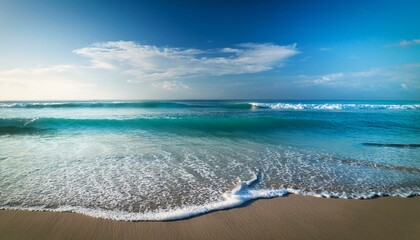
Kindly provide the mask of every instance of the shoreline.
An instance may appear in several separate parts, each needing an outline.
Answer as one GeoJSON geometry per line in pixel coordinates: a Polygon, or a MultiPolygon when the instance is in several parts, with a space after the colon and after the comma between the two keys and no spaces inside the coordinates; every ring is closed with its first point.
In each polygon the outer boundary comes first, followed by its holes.
{"type": "Polygon", "coordinates": [[[420,197],[403,198],[397,197],[383,197],[366,200],[323,198],[291,194],[287,196],[270,199],[259,199],[238,207],[225,210],[215,211],[187,219],[172,221],[142,221],[136,222],[118,221],[92,217],[77,213],[61,212],[45,212],[18,210],[0,210],[0,238],[9,239],[154,239],[364,239],[368,238],[379,239],[413,239],[420,234],[420,197]]]}

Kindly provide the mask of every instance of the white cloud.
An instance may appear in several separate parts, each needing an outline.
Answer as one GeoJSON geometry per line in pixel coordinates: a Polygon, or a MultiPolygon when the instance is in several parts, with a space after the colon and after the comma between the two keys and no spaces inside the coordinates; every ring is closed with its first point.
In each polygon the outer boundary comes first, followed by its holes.
{"type": "Polygon", "coordinates": [[[381,68],[374,68],[372,69],[366,70],[364,71],[352,72],[348,74],[350,77],[357,78],[365,78],[382,75],[382,76],[385,75],[389,74],[389,71],[385,69],[381,68]]]}
{"type": "Polygon", "coordinates": [[[341,72],[337,73],[332,73],[324,75],[318,77],[313,80],[312,81],[313,84],[323,84],[327,83],[336,82],[338,80],[342,79],[345,75],[341,72]]]}
{"type": "Polygon", "coordinates": [[[300,75],[295,78],[296,82],[304,86],[324,86],[344,88],[362,89],[371,91],[372,90],[380,88],[385,88],[391,86],[399,86],[404,89],[415,89],[420,87],[420,74],[418,70],[420,65],[417,62],[412,64],[378,68],[374,68],[362,71],[350,72],[341,72],[329,73],[321,75],[300,75]]]}
{"type": "Polygon", "coordinates": [[[94,98],[105,98],[115,91],[116,86],[122,89],[126,86],[121,83],[121,79],[129,79],[127,83],[144,83],[144,89],[157,88],[168,90],[185,90],[190,88],[181,79],[205,75],[216,76],[232,74],[255,73],[269,70],[281,66],[286,59],[298,53],[296,45],[283,46],[267,43],[263,44],[249,43],[218,49],[207,49],[164,47],[140,44],[130,41],[110,41],[91,45],[87,47],[74,50],[73,53],[89,60],[88,64],[80,62],[72,64],[59,64],[47,66],[38,66],[23,68],[0,69],[0,99],[71,99],[94,98]]]}
{"type": "Polygon", "coordinates": [[[349,85],[353,83],[359,82],[365,79],[380,76],[391,76],[396,73],[389,69],[383,68],[375,68],[363,71],[351,72],[345,72],[327,73],[329,74],[311,76],[305,75],[300,76],[304,83],[316,85],[349,85]]]}
{"type": "Polygon", "coordinates": [[[134,80],[131,82],[144,82],[152,80],[175,79],[175,78],[196,76],[203,75],[221,75],[251,73],[255,73],[269,70],[280,66],[284,60],[298,53],[296,44],[286,46],[282,46],[269,43],[265,44],[247,43],[238,45],[234,48],[228,48],[205,50],[190,48],[159,47],[151,45],[144,45],[129,41],[117,41],[111,42],[98,43],[88,47],[74,50],[75,54],[90,59],[92,68],[100,68],[113,69],[129,75],[134,80]]]}
{"type": "Polygon", "coordinates": [[[400,41],[398,45],[403,47],[412,45],[416,45],[420,44],[420,39],[413,39],[411,40],[404,40],[400,41]]]}
{"type": "Polygon", "coordinates": [[[176,90],[189,89],[189,86],[179,81],[164,81],[162,82],[157,82],[153,84],[153,86],[167,90],[176,90]]]}
{"type": "Polygon", "coordinates": [[[229,53],[236,53],[240,52],[240,50],[232,48],[225,48],[221,49],[222,52],[229,53]]]}

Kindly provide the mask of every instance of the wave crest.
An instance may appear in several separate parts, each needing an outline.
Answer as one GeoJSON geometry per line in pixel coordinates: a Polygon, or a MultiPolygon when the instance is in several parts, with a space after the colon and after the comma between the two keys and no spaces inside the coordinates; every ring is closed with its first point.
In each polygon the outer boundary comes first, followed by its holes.
{"type": "Polygon", "coordinates": [[[252,102],[248,104],[250,104],[251,108],[263,108],[279,110],[420,110],[420,104],[400,104],[402,105],[396,104],[351,104],[329,103],[320,104],[310,103],[264,103],[252,102]]]}
{"type": "Polygon", "coordinates": [[[263,109],[286,110],[420,110],[420,104],[383,104],[329,103],[309,103],[287,102],[251,102],[229,101],[205,101],[201,100],[199,101],[83,101],[32,102],[0,102],[0,108],[144,108],[148,109],[161,108],[210,108],[233,109],[263,109]]]}

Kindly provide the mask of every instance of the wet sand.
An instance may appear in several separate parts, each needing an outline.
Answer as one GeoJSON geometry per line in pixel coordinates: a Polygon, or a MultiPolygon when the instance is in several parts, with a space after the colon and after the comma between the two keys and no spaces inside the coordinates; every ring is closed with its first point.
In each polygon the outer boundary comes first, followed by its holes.
{"type": "Polygon", "coordinates": [[[99,219],[74,213],[37,212],[0,210],[0,239],[146,239],[419,239],[420,233],[420,197],[406,199],[389,197],[366,200],[325,199],[295,195],[290,195],[286,197],[255,201],[243,207],[210,213],[190,219],[168,222],[128,222],[99,219]]]}

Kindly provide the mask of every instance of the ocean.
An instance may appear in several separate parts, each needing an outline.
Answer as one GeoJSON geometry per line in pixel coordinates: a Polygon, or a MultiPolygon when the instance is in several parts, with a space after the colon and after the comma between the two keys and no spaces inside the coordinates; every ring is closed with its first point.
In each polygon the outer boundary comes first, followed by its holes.
{"type": "Polygon", "coordinates": [[[283,197],[289,194],[298,194],[316,197],[365,199],[384,196],[408,197],[420,195],[420,101],[294,101],[272,100],[238,100],[232,101],[188,100],[182,101],[50,101],[0,102],[0,209],[14,209],[44,211],[75,212],[102,218],[132,221],[154,221],[183,219],[216,210],[231,208],[259,198],[283,197]]]}

